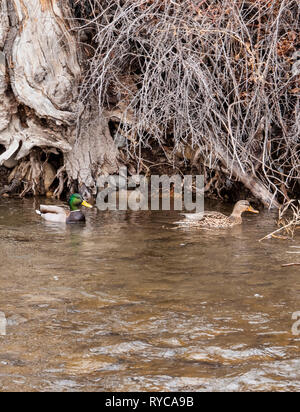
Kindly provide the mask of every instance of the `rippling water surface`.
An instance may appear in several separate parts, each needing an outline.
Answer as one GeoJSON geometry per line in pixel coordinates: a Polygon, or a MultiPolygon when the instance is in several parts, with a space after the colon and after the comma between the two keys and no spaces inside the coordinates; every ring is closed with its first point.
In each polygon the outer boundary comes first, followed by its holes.
{"type": "MultiPolygon", "coordinates": [[[[173,230],[173,223],[179,219],[178,212],[99,212],[95,209],[87,212],[87,225],[70,226],[46,224],[33,212],[37,205],[31,200],[12,200],[0,199],[0,311],[5,313],[8,323],[6,336],[0,336],[0,389],[4,391],[236,391],[300,390],[300,338],[292,334],[292,313],[300,310],[300,266],[282,267],[283,263],[300,262],[300,255],[286,252],[297,251],[297,241],[269,240],[259,243],[259,239],[274,229],[275,213],[263,212],[259,215],[246,215],[243,225],[227,231],[173,230]]],[[[228,207],[220,207],[221,212],[230,213],[228,207]]]]}

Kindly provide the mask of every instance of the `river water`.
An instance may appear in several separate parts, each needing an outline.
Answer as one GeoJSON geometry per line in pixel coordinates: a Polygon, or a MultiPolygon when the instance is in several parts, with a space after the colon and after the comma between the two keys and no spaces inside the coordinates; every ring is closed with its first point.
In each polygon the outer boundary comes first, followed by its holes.
{"type": "MultiPolygon", "coordinates": [[[[0,311],[4,313],[7,320],[6,336],[0,336],[0,391],[282,391],[295,391],[300,389],[300,338],[292,333],[292,313],[300,310],[300,266],[281,267],[286,263],[300,262],[296,241],[269,240],[259,243],[259,239],[275,229],[276,213],[264,211],[259,215],[245,215],[244,224],[229,230],[210,231],[191,229],[173,230],[173,223],[179,219],[178,212],[100,212],[95,208],[87,212],[87,224],[75,226],[53,225],[41,221],[34,211],[37,206],[33,200],[16,200],[0,199],[0,311]]],[[[220,206],[217,209],[229,214],[231,207],[220,206]]]]}

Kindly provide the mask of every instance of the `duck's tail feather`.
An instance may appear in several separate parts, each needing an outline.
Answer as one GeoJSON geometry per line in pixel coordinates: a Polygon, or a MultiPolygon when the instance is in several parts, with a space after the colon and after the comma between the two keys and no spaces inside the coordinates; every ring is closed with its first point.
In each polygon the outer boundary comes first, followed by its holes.
{"type": "Polygon", "coordinates": [[[42,216],[42,214],[40,210],[36,210],[36,213],[40,216],[42,216]]]}

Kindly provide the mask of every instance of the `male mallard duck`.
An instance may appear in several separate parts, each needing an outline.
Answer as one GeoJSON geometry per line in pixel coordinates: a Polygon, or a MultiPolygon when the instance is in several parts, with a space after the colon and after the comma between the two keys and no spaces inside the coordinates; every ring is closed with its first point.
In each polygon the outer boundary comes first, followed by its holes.
{"type": "Polygon", "coordinates": [[[236,203],[232,213],[229,217],[219,212],[209,211],[201,213],[189,214],[183,214],[187,219],[178,223],[184,225],[188,225],[196,227],[209,228],[229,228],[235,225],[242,223],[242,219],[241,215],[245,212],[259,213],[259,211],[253,209],[249,202],[245,200],[241,200],[236,203]]]}
{"type": "Polygon", "coordinates": [[[84,206],[88,208],[93,208],[90,204],[83,200],[82,196],[79,194],[74,194],[70,196],[69,202],[70,212],[66,211],[63,207],[60,207],[48,205],[40,205],[40,209],[35,212],[40,215],[44,219],[49,222],[66,223],[68,224],[81,222],[85,222],[85,218],[84,214],[80,211],[80,206],[84,206]]]}

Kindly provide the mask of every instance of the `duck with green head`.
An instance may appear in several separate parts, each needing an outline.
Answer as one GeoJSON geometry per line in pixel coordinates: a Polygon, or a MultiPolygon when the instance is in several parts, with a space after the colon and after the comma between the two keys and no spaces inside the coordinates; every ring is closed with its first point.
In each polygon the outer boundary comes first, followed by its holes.
{"type": "Polygon", "coordinates": [[[66,208],[49,205],[40,205],[40,209],[35,212],[40,215],[43,219],[50,222],[65,223],[69,224],[74,223],[85,222],[85,216],[80,209],[81,206],[84,206],[88,208],[92,208],[92,205],[85,201],[80,194],[72,194],[69,200],[69,211],[64,209],[66,208]]]}

